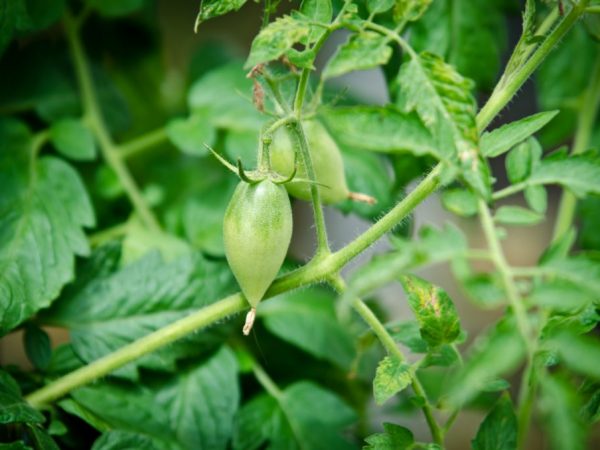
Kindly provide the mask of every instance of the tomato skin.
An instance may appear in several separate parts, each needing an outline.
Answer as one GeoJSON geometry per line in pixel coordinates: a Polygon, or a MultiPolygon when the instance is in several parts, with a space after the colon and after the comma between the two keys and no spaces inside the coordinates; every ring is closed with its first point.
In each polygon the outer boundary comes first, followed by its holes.
{"type": "Polygon", "coordinates": [[[225,213],[223,229],[226,258],[244,295],[252,306],[256,307],[275,278],[286,256],[292,235],[292,212],[289,197],[284,187],[267,179],[251,184],[241,181],[236,188],[225,213]]]}
{"type": "MultiPolygon", "coordinates": [[[[322,124],[315,120],[303,121],[303,125],[315,173],[316,181],[325,186],[319,186],[319,190],[323,203],[330,204],[336,203],[346,200],[350,194],[346,181],[343,161],[340,149],[322,124]]],[[[275,132],[270,148],[271,163],[274,170],[284,176],[290,176],[294,169],[295,152],[293,141],[288,130],[281,128],[275,132]]],[[[285,185],[291,196],[304,200],[311,201],[310,184],[305,182],[292,182],[285,185]]],[[[309,179],[300,155],[298,155],[297,163],[298,167],[296,178],[309,179]]]]}

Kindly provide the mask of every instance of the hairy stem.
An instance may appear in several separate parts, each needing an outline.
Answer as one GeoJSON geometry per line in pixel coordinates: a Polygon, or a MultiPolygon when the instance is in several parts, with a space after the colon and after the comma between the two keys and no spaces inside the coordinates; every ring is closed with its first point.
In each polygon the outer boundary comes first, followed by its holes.
{"type": "MultiPolygon", "coordinates": [[[[592,74],[589,85],[581,99],[581,107],[579,111],[577,129],[571,154],[574,155],[582,153],[588,149],[589,144],[600,105],[600,47],[599,47],[594,68],[592,74]]],[[[571,228],[576,209],[576,197],[570,192],[564,191],[562,195],[556,220],[553,236],[554,243],[559,239],[571,228]]]]}
{"type": "Polygon", "coordinates": [[[150,229],[156,231],[160,230],[160,225],[143,197],[135,181],[131,175],[120,155],[118,148],[113,142],[101,112],[90,68],[74,20],[68,12],[64,19],[64,26],[72,59],[74,66],[82,100],[84,115],[90,127],[96,136],[103,156],[107,163],[116,174],[127,195],[144,224],[150,229]]]}
{"type": "Polygon", "coordinates": [[[490,124],[493,119],[507,104],[530,76],[544,60],[557,44],[571,28],[584,12],[589,0],[580,0],[546,38],[524,64],[507,81],[500,91],[495,91],[488,101],[481,110],[477,118],[477,123],[479,130],[484,130],[490,124]]]}

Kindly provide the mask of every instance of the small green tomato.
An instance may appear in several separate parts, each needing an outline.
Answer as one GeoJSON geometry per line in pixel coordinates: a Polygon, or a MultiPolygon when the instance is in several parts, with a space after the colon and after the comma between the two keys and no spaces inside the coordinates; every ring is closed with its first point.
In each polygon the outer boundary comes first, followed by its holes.
{"type": "Polygon", "coordinates": [[[236,188],[225,213],[223,229],[226,258],[244,295],[254,310],[275,278],[286,256],[292,235],[292,212],[289,197],[284,187],[267,179],[253,183],[240,182],[236,188]]]}
{"type": "MultiPolygon", "coordinates": [[[[323,185],[319,189],[322,201],[327,204],[334,204],[345,200],[351,197],[345,176],[344,165],[340,149],[322,124],[315,120],[303,121],[303,126],[307,140],[317,182],[323,185]]],[[[281,128],[275,132],[270,148],[271,163],[274,170],[284,176],[290,176],[294,169],[295,155],[294,144],[287,129],[281,128]]],[[[293,181],[285,185],[290,195],[303,200],[311,200],[310,183],[293,181]]],[[[296,176],[302,179],[308,178],[304,165],[300,162],[301,158],[298,158],[298,170],[296,176]]]]}

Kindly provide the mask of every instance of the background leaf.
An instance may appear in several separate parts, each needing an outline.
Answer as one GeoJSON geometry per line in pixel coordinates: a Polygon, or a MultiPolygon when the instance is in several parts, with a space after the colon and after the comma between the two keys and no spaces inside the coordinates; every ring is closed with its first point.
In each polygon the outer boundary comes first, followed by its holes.
{"type": "Polygon", "coordinates": [[[323,78],[333,78],[353,71],[370,69],[387,63],[392,54],[392,50],[388,43],[388,38],[377,33],[366,31],[351,36],[347,42],[339,47],[336,52],[329,61],[323,72],[323,78]]]}
{"type": "Polygon", "coordinates": [[[4,218],[0,226],[0,335],[4,334],[40,309],[47,306],[55,299],[63,285],[73,278],[75,255],[85,255],[89,252],[87,239],[81,227],[94,225],[94,214],[85,189],[77,173],[67,163],[52,157],[45,157],[38,160],[31,160],[31,136],[24,125],[11,121],[1,121],[0,126],[0,171],[4,174],[2,184],[3,194],[0,198],[0,216],[4,218]]]}
{"type": "Polygon", "coordinates": [[[475,438],[472,442],[472,446],[473,450],[488,450],[492,449],[499,450],[514,450],[517,445],[517,420],[509,394],[503,394],[481,424],[475,438]]]}

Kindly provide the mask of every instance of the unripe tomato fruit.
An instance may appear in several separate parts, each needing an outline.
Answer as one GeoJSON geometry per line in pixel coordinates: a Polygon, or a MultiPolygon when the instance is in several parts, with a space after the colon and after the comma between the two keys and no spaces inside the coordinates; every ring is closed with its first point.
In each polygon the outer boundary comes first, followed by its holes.
{"type": "Polygon", "coordinates": [[[255,308],[275,278],[286,256],[292,235],[292,211],[288,195],[284,187],[266,179],[252,184],[241,181],[236,188],[225,213],[223,229],[226,258],[243,293],[250,304],[255,308]]]}
{"type": "MultiPolygon", "coordinates": [[[[317,182],[323,185],[318,187],[323,202],[329,204],[337,203],[345,200],[351,195],[345,179],[344,164],[340,149],[322,124],[315,120],[303,121],[303,126],[307,140],[317,182]]],[[[275,133],[270,148],[271,165],[275,171],[284,176],[290,176],[294,170],[295,154],[294,145],[289,132],[283,128],[279,128],[275,133]]],[[[291,196],[307,201],[311,199],[310,184],[306,182],[292,182],[285,185],[291,196]]],[[[298,155],[298,165],[297,178],[308,179],[308,176],[300,155],[298,155]]]]}

